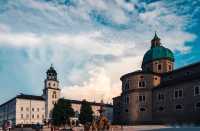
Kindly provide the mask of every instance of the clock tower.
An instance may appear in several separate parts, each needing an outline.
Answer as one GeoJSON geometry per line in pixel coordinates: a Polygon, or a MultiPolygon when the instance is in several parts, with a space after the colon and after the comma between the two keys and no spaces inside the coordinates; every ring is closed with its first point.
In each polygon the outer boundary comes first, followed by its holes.
{"type": "Polygon", "coordinates": [[[60,97],[60,93],[59,82],[57,79],[57,73],[52,64],[51,67],[47,70],[46,74],[46,78],[44,82],[43,96],[45,100],[45,116],[47,120],[51,119],[52,113],[53,108],[55,104],[56,104],[60,97]]]}

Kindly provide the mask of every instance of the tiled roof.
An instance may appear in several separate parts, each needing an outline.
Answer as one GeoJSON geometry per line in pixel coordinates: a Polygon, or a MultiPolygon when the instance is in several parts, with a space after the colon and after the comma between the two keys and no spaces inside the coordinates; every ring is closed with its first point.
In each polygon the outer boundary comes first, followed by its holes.
{"type": "Polygon", "coordinates": [[[16,98],[25,99],[38,100],[43,100],[45,99],[41,96],[31,95],[23,94],[19,94],[21,95],[17,95],[16,98]]]}

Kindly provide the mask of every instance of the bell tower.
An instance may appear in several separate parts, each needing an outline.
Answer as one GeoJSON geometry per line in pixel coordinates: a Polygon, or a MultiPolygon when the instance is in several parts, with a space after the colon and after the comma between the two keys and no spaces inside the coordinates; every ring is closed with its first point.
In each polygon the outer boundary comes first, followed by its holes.
{"type": "Polygon", "coordinates": [[[46,74],[46,78],[44,82],[43,96],[45,100],[45,112],[46,120],[47,120],[51,119],[52,111],[53,108],[55,104],[56,104],[60,97],[60,93],[59,82],[57,79],[57,73],[52,64],[51,67],[47,70],[46,74]]]}

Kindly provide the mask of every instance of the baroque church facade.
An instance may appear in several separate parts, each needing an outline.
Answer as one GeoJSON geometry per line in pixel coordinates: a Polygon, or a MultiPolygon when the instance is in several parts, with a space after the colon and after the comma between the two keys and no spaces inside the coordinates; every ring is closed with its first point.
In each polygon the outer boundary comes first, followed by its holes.
{"type": "Polygon", "coordinates": [[[151,42],[151,48],[144,54],[143,61],[141,66],[142,70],[135,71],[124,75],[120,78],[122,82],[122,93],[118,96],[113,98],[113,122],[117,124],[131,124],[158,123],[191,122],[200,122],[200,62],[189,65],[178,69],[174,69],[174,63],[175,59],[172,51],[161,44],[160,39],[155,32],[155,35],[151,42]]]}
{"type": "MultiPolygon", "coordinates": [[[[44,124],[45,121],[47,121],[51,120],[52,112],[54,106],[61,97],[60,94],[61,90],[59,86],[59,82],[57,78],[57,73],[53,66],[51,64],[51,67],[47,70],[46,74],[46,78],[44,82],[44,85],[43,94],[39,96],[34,95],[20,94],[16,96],[8,101],[0,105],[0,125],[1,127],[5,120],[6,121],[11,121],[15,125],[19,125],[23,124],[28,125],[40,123],[40,124],[44,124]]],[[[98,110],[102,107],[103,107],[105,111],[105,115],[109,118],[110,121],[112,121],[113,108],[111,104],[98,103],[94,102],[89,102],[91,105],[94,114],[92,115],[96,116],[100,115],[99,114],[98,110]]],[[[77,100],[65,99],[66,101],[70,101],[75,112],[75,118],[72,118],[76,120],[77,120],[80,113],[80,110],[82,101],[77,100]]]]}

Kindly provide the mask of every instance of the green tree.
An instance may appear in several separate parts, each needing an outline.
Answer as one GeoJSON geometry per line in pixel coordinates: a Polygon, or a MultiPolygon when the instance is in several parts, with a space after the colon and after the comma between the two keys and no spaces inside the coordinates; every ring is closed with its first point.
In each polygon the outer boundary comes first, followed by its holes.
{"type": "Polygon", "coordinates": [[[68,122],[69,122],[69,118],[74,116],[74,111],[71,105],[70,101],[63,99],[59,99],[57,103],[56,105],[55,103],[55,105],[52,112],[52,119],[53,125],[59,126],[61,125],[65,125],[67,121],[68,122]]]}
{"type": "Polygon", "coordinates": [[[87,123],[88,122],[92,122],[93,116],[92,115],[93,113],[92,108],[90,103],[85,100],[83,100],[81,106],[79,118],[80,123],[83,124],[87,123]]]}

